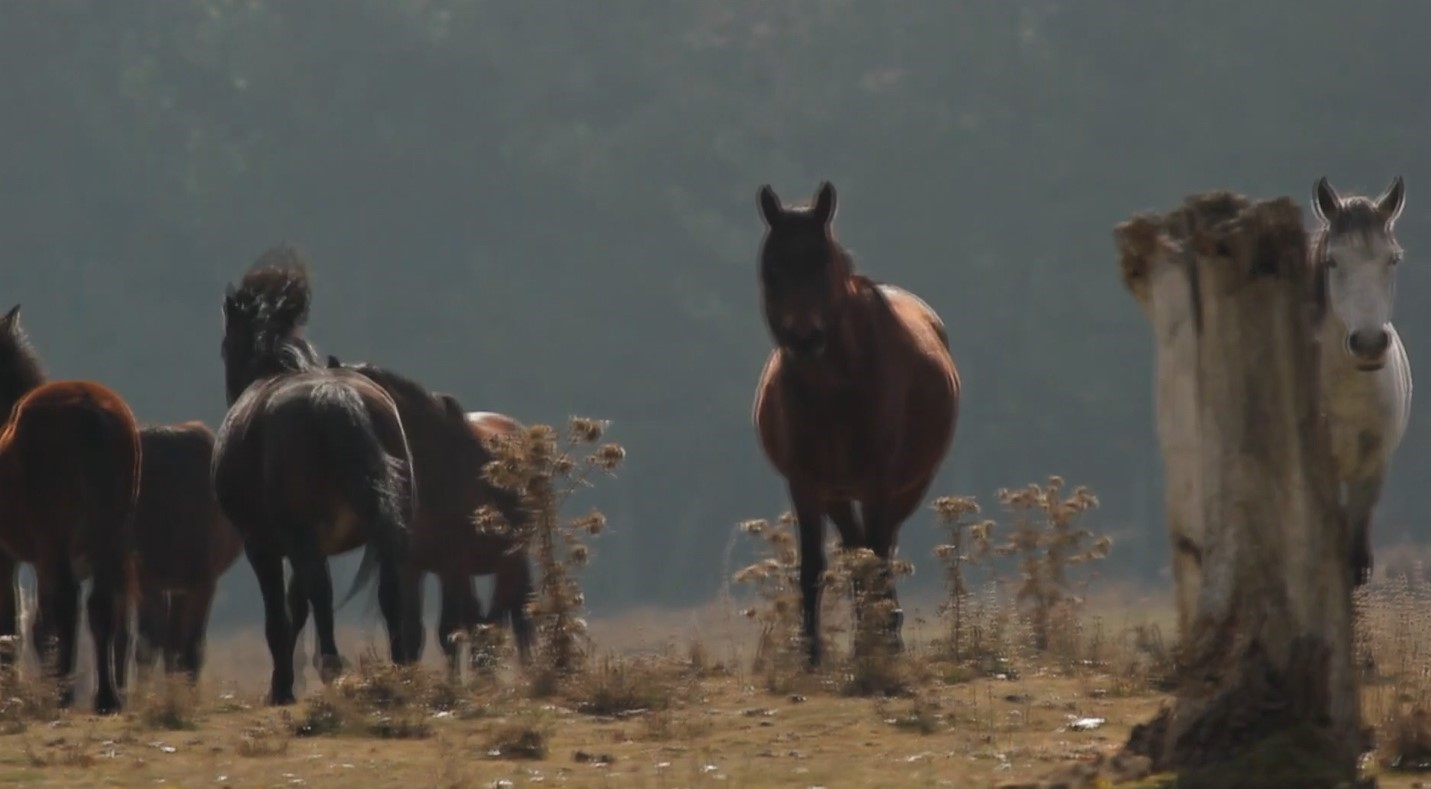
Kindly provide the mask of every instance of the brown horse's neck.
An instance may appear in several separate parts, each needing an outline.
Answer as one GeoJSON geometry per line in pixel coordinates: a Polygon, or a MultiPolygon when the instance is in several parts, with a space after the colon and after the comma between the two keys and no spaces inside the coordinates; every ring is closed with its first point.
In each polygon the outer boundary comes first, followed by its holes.
{"type": "Polygon", "coordinates": [[[799,384],[840,389],[852,388],[872,375],[872,366],[879,363],[879,353],[873,341],[873,323],[879,319],[876,311],[888,308],[877,284],[862,275],[852,274],[846,279],[831,341],[820,356],[812,358],[797,358],[781,349],[784,365],[799,384]]]}

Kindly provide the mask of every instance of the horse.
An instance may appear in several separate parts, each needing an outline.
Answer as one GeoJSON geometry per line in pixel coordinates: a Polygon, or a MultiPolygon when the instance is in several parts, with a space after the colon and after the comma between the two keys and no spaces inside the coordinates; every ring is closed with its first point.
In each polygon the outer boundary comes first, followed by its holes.
{"type": "MultiPolygon", "coordinates": [[[[483,470],[493,457],[485,442],[493,435],[514,435],[524,430],[523,424],[508,416],[489,412],[466,412],[454,396],[430,391],[418,383],[391,370],[367,363],[346,364],[329,354],[329,369],[346,369],[362,374],[384,389],[396,403],[410,443],[421,504],[413,525],[409,558],[419,583],[407,592],[421,599],[420,577],[431,572],[438,577],[441,597],[437,638],[454,674],[459,671],[459,642],[454,636],[479,624],[494,624],[504,620],[511,626],[521,663],[528,663],[534,630],[526,605],[534,590],[526,549],[510,536],[481,533],[473,524],[473,513],[485,504],[494,507],[510,525],[519,527],[526,517],[518,495],[488,483],[483,470]],[[492,611],[484,618],[471,576],[496,574],[492,611]]],[[[421,640],[415,647],[420,655],[421,640]]]]}
{"type": "MultiPolygon", "coordinates": [[[[0,635],[17,637],[18,565],[23,562],[33,565],[38,589],[38,607],[33,625],[33,645],[42,666],[56,675],[59,705],[67,708],[73,703],[80,588],[86,577],[92,581],[86,611],[95,652],[96,682],[93,711],[102,715],[118,713],[122,707],[116,675],[124,654],[115,648],[127,640],[127,618],[134,580],[129,554],[141,475],[141,447],[136,419],[126,402],[111,389],[91,381],[47,381],[39,359],[21,325],[18,304],[0,318],[0,635]]],[[[6,663],[20,657],[11,651],[6,663]]]]}
{"type": "MultiPolygon", "coordinates": [[[[144,677],[162,654],[165,674],[185,673],[191,683],[197,681],[202,667],[207,625],[219,578],[235,563],[244,546],[238,533],[221,512],[208,475],[216,436],[203,422],[192,421],[171,425],[141,427],[142,463],[141,483],[134,529],[139,598],[137,608],[136,670],[144,677]]],[[[127,648],[117,650],[122,660],[127,648]]]]}
{"type": "Polygon", "coordinates": [[[263,597],[266,638],[272,660],[270,705],[293,704],[293,654],[311,604],[319,643],[315,664],[325,684],[345,670],[334,638],[333,593],[327,558],[364,546],[363,558],[345,602],[363,586],[377,566],[379,606],[387,629],[392,661],[402,666],[414,661],[407,627],[420,627],[420,615],[403,596],[401,575],[417,500],[407,439],[395,403],[385,391],[357,372],[328,369],[302,335],[313,294],[306,265],[294,248],[282,244],[261,254],[236,287],[228,286],[223,304],[224,333],[221,349],[229,407],[217,433],[210,473],[219,508],[240,534],[263,597]],[[294,569],[285,596],[283,559],[294,569]]]}
{"type": "Polygon", "coordinates": [[[819,601],[826,563],[823,542],[825,516],[835,523],[844,549],[868,548],[882,561],[877,579],[880,595],[894,607],[885,632],[891,649],[901,650],[902,611],[898,607],[890,565],[900,527],[921,502],[951,446],[958,416],[960,381],[942,321],[926,303],[909,291],[855,274],[852,256],[836,239],[832,226],[837,206],[834,185],[823,181],[809,206],[785,206],[769,185],[761,186],[756,197],[765,228],[759,252],[759,283],[765,323],[774,343],[756,387],[752,418],[765,457],[785,479],[798,523],[804,635],[811,667],[820,664],[819,601]]]}
{"type": "Polygon", "coordinates": [[[1339,484],[1338,496],[1352,536],[1349,567],[1355,587],[1369,582],[1373,566],[1370,533],[1372,514],[1379,500],[1392,457],[1402,439],[1409,420],[1412,391],[1412,373],[1404,346],[1392,322],[1397,267],[1403,252],[1394,235],[1394,225],[1405,205],[1405,182],[1398,175],[1385,192],[1374,200],[1364,196],[1341,197],[1324,176],[1314,184],[1312,205],[1318,224],[1309,247],[1313,272],[1313,321],[1319,346],[1321,399],[1339,484]]]}

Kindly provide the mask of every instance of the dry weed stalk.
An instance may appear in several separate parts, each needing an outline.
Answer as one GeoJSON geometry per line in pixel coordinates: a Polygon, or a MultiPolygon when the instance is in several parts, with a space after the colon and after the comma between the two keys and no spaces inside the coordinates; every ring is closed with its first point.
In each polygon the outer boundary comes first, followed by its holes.
{"type": "Polygon", "coordinates": [[[370,648],[360,657],[357,669],[344,675],[306,702],[304,715],[293,732],[301,737],[331,734],[357,734],[396,739],[420,739],[432,734],[428,719],[433,712],[458,712],[467,701],[445,677],[419,666],[398,666],[379,656],[375,649],[370,648]]]}
{"type": "Polygon", "coordinates": [[[997,555],[1018,557],[1021,580],[1015,598],[1031,625],[1035,650],[1048,651],[1057,638],[1066,641],[1075,636],[1073,624],[1082,599],[1073,589],[1067,577],[1069,568],[1105,558],[1111,549],[1112,539],[1105,535],[1099,536],[1080,526],[1084,514],[1098,506],[1098,500],[1087,487],[1079,486],[1068,496],[1063,496],[1063,479],[1051,475],[1046,485],[1031,484],[1019,489],[1000,489],[996,496],[1013,515],[1007,541],[992,548],[997,555]],[[1085,540],[1093,543],[1085,548],[1085,540]]]}
{"type": "Polygon", "coordinates": [[[0,734],[11,734],[23,732],[30,721],[54,721],[64,713],[59,704],[63,680],[58,673],[58,656],[55,650],[47,651],[41,669],[36,676],[27,679],[22,672],[21,665],[27,641],[21,636],[0,637],[0,652],[4,657],[0,662],[0,734]]]}
{"type": "Polygon", "coordinates": [[[1423,772],[1431,770],[1431,668],[1431,612],[1431,587],[1419,562],[1414,562],[1410,572],[1391,575],[1384,584],[1360,588],[1355,594],[1357,617],[1358,659],[1366,666],[1374,666],[1379,681],[1368,685],[1376,710],[1373,714],[1378,726],[1377,760],[1384,768],[1405,772],[1423,772]]]}
{"type": "Polygon", "coordinates": [[[773,524],[763,519],[747,521],[739,525],[740,530],[760,540],[762,558],[734,573],[733,581],[754,586],[762,603],[742,610],[741,614],[758,622],[760,630],[753,666],[754,672],[766,675],[769,688],[774,691],[783,690],[784,679],[795,672],[802,661],[801,596],[799,585],[799,552],[795,535],[796,521],[792,513],[786,512],[773,524]]]}
{"type": "Polygon", "coordinates": [[[894,650],[889,628],[896,610],[896,602],[884,594],[885,584],[894,584],[896,578],[914,574],[913,564],[900,560],[883,561],[869,548],[845,549],[834,552],[834,560],[824,577],[824,592],[833,600],[849,598],[854,637],[849,662],[849,671],[843,690],[850,695],[892,695],[906,693],[910,686],[908,660],[894,650]]]}
{"type": "MultiPolygon", "coordinates": [[[[902,660],[890,650],[887,626],[895,612],[895,603],[880,594],[884,584],[914,572],[911,563],[894,559],[887,566],[869,549],[846,550],[833,540],[824,548],[831,560],[821,582],[822,620],[829,623],[819,635],[824,653],[831,656],[834,651],[830,636],[843,631],[840,620],[850,621],[854,639],[842,689],[847,694],[893,693],[906,687],[902,660]],[[848,617],[835,616],[837,608],[848,601],[848,617]]],[[[761,602],[740,611],[761,626],[752,670],[765,675],[768,690],[783,694],[811,674],[807,671],[796,518],[788,511],[774,523],[761,519],[740,523],[740,530],[760,540],[757,560],[733,574],[735,583],[753,586],[761,602]]],[[[831,659],[825,665],[839,665],[831,659]]]]}
{"type": "Polygon", "coordinates": [[[478,528],[489,532],[515,534],[518,549],[532,551],[539,575],[537,598],[528,604],[539,635],[537,663],[541,672],[533,688],[548,693],[563,679],[581,670],[585,659],[586,623],[579,615],[585,601],[577,576],[591,556],[584,538],[600,534],[605,529],[605,517],[594,509],[585,516],[564,520],[559,515],[564,504],[579,488],[590,487],[597,473],[614,474],[626,455],[618,443],[598,444],[607,425],[602,421],[573,417],[563,440],[550,425],[535,425],[516,435],[489,438],[488,448],[494,456],[483,472],[492,485],[518,493],[526,519],[523,524],[509,524],[494,508],[484,507],[474,516],[478,528]],[[593,446],[591,453],[580,456],[585,446],[593,446]]]}
{"type": "Polygon", "coordinates": [[[948,651],[953,661],[960,662],[970,657],[966,644],[970,637],[970,595],[965,574],[965,565],[981,566],[990,555],[992,549],[991,536],[994,524],[992,520],[975,521],[972,517],[981,513],[980,506],[973,497],[946,497],[937,498],[931,507],[937,514],[937,525],[946,532],[948,542],[936,546],[932,552],[944,567],[946,598],[939,608],[939,613],[949,618],[948,651]]]}

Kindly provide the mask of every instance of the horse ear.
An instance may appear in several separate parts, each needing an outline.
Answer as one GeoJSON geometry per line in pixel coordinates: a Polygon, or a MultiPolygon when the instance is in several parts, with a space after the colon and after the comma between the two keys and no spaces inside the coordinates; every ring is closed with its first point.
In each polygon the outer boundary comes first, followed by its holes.
{"type": "Polygon", "coordinates": [[[1405,188],[1403,178],[1398,174],[1384,194],[1377,199],[1377,209],[1388,224],[1394,223],[1403,210],[1405,201],[1405,188]]]}
{"type": "Polygon", "coordinates": [[[454,396],[447,394],[439,394],[438,398],[441,402],[448,416],[465,421],[465,410],[458,400],[454,396]]]}
{"type": "Polygon", "coordinates": [[[20,305],[16,304],[2,317],[0,317],[0,327],[8,332],[12,332],[20,326],[19,319],[20,305]]]}
{"type": "Polygon", "coordinates": [[[829,225],[835,217],[837,210],[836,190],[829,181],[822,181],[817,191],[814,203],[814,216],[824,225],[829,225]]]}
{"type": "Polygon", "coordinates": [[[236,290],[232,284],[225,285],[225,293],[222,308],[222,315],[227,323],[235,304],[236,290]]]}
{"type": "Polygon", "coordinates": [[[782,203],[770,185],[765,183],[758,189],[758,204],[763,220],[768,227],[774,227],[784,217],[784,211],[782,203]]]}
{"type": "Polygon", "coordinates": [[[1317,180],[1314,186],[1312,205],[1316,216],[1324,222],[1329,222],[1339,213],[1341,204],[1340,197],[1324,176],[1317,180]]]}

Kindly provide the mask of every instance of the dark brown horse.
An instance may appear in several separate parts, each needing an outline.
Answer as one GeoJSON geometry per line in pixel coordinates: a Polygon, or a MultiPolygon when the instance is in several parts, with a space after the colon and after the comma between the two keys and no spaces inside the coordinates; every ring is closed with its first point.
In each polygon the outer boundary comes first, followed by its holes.
{"type": "Polygon", "coordinates": [[[209,471],[215,441],[213,432],[201,422],[193,421],[174,425],[143,427],[141,433],[143,468],[134,532],[139,592],[135,665],[141,675],[148,673],[162,653],[165,674],[184,672],[195,682],[201,670],[208,621],[219,578],[232,566],[244,547],[238,533],[221,512],[213,492],[209,471]]]}
{"type": "Polygon", "coordinates": [[[412,662],[406,626],[419,623],[402,593],[401,573],[408,545],[408,526],[417,503],[404,428],[392,398],[362,374],[328,368],[299,333],[309,314],[311,291],[307,270],[294,249],[280,245],[261,256],[235,289],[230,286],[223,305],[225,331],[222,347],[229,409],[217,434],[212,467],[213,486],[221,510],[241,535],[263,597],[266,635],[273,664],[270,703],[292,704],[295,637],[305,625],[311,603],[319,645],[315,663],[325,683],[343,670],[334,635],[332,586],[327,557],[365,546],[363,560],[348,597],[361,588],[377,565],[379,605],[387,628],[392,659],[399,664],[412,662]],[[291,595],[285,596],[283,559],[292,564],[291,595]]]}
{"type": "MultiPolygon", "coordinates": [[[[418,585],[406,593],[421,597],[420,577],[430,572],[438,577],[441,597],[437,638],[454,672],[458,670],[459,643],[453,636],[480,624],[505,620],[510,623],[521,660],[528,660],[533,627],[525,606],[532,593],[532,577],[526,552],[509,536],[480,533],[473,524],[473,513],[484,504],[494,507],[512,524],[520,524],[523,516],[517,496],[487,483],[482,471],[492,457],[483,440],[492,435],[520,433],[524,426],[508,416],[487,412],[465,412],[455,397],[430,391],[416,382],[390,370],[365,363],[343,364],[333,355],[328,356],[329,367],[356,371],[383,387],[396,402],[409,441],[417,477],[420,506],[414,521],[409,559],[417,574],[418,585]],[[496,574],[492,614],[484,618],[471,576],[496,574]]],[[[420,655],[423,638],[419,630],[415,648],[420,655]]]]}
{"type": "Polygon", "coordinates": [[[804,629],[812,666],[820,662],[819,596],[826,563],[823,542],[825,516],[836,524],[844,548],[868,548],[886,562],[880,585],[884,596],[896,605],[889,634],[897,649],[902,620],[888,568],[901,524],[918,508],[951,445],[957,419],[960,383],[941,320],[922,300],[907,291],[855,274],[851,256],[836,240],[831,226],[836,212],[836,193],[831,184],[822,182],[811,207],[785,207],[767,184],[758,191],[758,203],[766,228],[760,252],[759,274],[765,320],[775,343],[758,384],[752,412],[764,454],[786,480],[799,526],[804,629]]]}
{"type": "Polygon", "coordinates": [[[140,480],[141,450],[137,423],[127,404],[112,390],[91,381],[46,382],[40,363],[20,325],[18,304],[0,319],[0,635],[17,636],[18,563],[32,563],[36,574],[39,602],[32,638],[42,665],[56,667],[62,707],[72,704],[81,581],[93,579],[86,610],[95,651],[97,676],[94,710],[104,715],[122,708],[116,681],[117,646],[127,641],[127,614],[134,576],[128,559],[140,480]],[[52,665],[50,640],[57,641],[52,665]]]}

